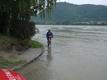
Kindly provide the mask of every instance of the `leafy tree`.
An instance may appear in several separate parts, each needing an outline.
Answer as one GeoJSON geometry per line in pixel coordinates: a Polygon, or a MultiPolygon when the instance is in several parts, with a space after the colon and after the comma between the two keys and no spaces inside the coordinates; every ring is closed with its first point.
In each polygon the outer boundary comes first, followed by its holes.
{"type": "MultiPolygon", "coordinates": [[[[41,17],[45,17],[44,14],[45,14],[45,10],[48,12],[46,13],[50,13],[52,10],[53,5],[56,3],[56,0],[0,0],[0,31],[1,33],[5,32],[6,34],[7,30],[11,30],[15,29],[13,30],[17,31],[19,26],[16,26],[22,24],[24,22],[25,20],[25,22],[30,24],[29,21],[30,17],[35,15],[35,16],[39,13],[41,17]],[[5,16],[4,14],[5,12],[5,16]]],[[[13,37],[13,33],[11,32],[10,36],[11,34],[13,37]]],[[[23,25],[22,28],[24,28],[23,25]]],[[[18,32],[20,32],[19,30],[18,32]]]]}
{"type": "Polygon", "coordinates": [[[10,34],[15,37],[16,37],[23,39],[27,39],[25,38],[30,39],[35,33],[35,23],[34,22],[22,21],[18,21],[18,25],[17,25],[13,28],[10,29],[10,34]]]}

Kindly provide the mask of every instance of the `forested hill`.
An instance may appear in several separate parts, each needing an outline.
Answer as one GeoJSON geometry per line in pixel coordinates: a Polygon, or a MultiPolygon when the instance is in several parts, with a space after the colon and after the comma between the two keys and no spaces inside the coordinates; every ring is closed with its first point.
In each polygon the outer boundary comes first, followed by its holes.
{"type": "Polygon", "coordinates": [[[89,4],[81,5],[77,5],[69,3],[63,2],[61,2],[59,3],[56,4],[56,7],[53,8],[53,12],[51,14],[49,18],[46,14],[45,19],[42,19],[41,21],[40,17],[36,16],[38,17],[34,18],[31,19],[37,21],[35,22],[42,24],[40,23],[45,24],[61,24],[63,23],[70,24],[74,22],[93,22],[97,21],[95,22],[102,21],[106,21],[107,23],[107,6],[101,5],[95,5],[89,4]]]}

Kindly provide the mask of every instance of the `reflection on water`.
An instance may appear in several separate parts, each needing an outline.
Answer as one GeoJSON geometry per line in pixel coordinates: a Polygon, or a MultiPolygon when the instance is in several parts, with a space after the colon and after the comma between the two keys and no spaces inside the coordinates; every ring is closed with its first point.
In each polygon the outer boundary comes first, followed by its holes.
{"type": "Polygon", "coordinates": [[[51,62],[52,62],[53,57],[51,53],[51,47],[48,47],[47,52],[47,56],[46,54],[47,58],[46,61],[47,59],[47,66],[50,67],[52,66],[51,62]]]}
{"type": "Polygon", "coordinates": [[[48,47],[48,52],[47,59],[51,60],[52,58],[51,51],[51,47],[48,47]]]}
{"type": "Polygon", "coordinates": [[[61,26],[53,25],[38,25],[37,27],[39,28],[40,32],[40,33],[33,37],[34,40],[38,40],[40,42],[44,45],[45,51],[43,55],[40,58],[29,65],[18,71],[21,74],[28,80],[107,80],[107,40],[107,27],[105,26],[75,26],[65,25],[61,26]],[[45,35],[48,29],[52,29],[50,30],[53,31],[54,37],[52,40],[52,44],[51,47],[47,47],[46,39],[45,35]]]}

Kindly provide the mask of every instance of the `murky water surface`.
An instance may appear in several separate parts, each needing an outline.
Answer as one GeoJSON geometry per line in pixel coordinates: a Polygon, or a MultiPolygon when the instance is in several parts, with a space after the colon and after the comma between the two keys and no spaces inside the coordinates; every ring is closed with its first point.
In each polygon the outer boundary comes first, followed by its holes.
{"type": "Polygon", "coordinates": [[[25,67],[17,71],[21,74],[28,80],[107,80],[107,26],[67,26],[61,25],[63,26],[51,25],[37,25],[40,31],[40,33],[34,36],[32,39],[37,40],[43,44],[45,50],[43,55],[37,60],[25,67]],[[54,39],[53,37],[52,42],[51,48],[48,48],[47,45],[46,37],[46,33],[49,28],[50,28],[54,35],[54,39]]]}

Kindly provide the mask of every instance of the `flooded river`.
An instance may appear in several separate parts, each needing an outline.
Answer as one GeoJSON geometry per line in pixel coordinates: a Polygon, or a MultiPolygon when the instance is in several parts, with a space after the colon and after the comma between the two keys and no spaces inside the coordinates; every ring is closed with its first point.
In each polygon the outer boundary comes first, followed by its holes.
{"type": "Polygon", "coordinates": [[[42,43],[44,47],[44,53],[41,57],[25,67],[17,71],[18,72],[24,76],[27,80],[107,80],[107,26],[80,26],[62,25],[37,25],[37,29],[38,27],[40,31],[40,33],[35,35],[35,36],[31,39],[36,40],[42,43]],[[52,44],[50,48],[47,47],[46,34],[46,33],[48,30],[49,29],[53,32],[54,36],[54,37],[52,40],[52,44]]]}

